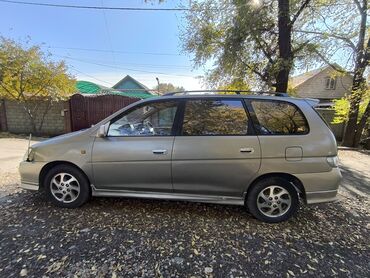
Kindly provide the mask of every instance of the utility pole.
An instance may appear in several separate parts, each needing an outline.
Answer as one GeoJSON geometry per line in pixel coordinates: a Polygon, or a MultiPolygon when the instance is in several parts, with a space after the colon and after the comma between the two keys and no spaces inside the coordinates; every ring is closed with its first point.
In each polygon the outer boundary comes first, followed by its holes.
{"type": "Polygon", "coordinates": [[[158,84],[157,87],[157,94],[160,95],[160,91],[159,90],[160,86],[160,82],[158,77],[156,77],[157,83],[158,84]]]}

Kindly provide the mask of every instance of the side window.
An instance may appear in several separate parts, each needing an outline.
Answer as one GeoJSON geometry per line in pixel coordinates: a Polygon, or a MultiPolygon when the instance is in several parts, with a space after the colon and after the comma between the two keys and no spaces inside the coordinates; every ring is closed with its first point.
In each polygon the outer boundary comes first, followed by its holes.
{"type": "Polygon", "coordinates": [[[125,113],[111,123],[108,132],[108,136],[170,136],[172,131],[173,124],[178,105],[178,103],[174,101],[168,101],[166,102],[154,102],[146,105],[142,105],[127,113],[125,113]]]}
{"type": "Polygon", "coordinates": [[[257,101],[252,100],[251,104],[256,116],[258,122],[255,125],[256,129],[259,134],[270,135],[285,135],[306,134],[310,131],[306,120],[303,114],[298,107],[290,103],[281,101],[257,101]]]}
{"type": "Polygon", "coordinates": [[[202,100],[192,100],[186,101],[182,131],[182,135],[186,136],[219,135],[246,135],[248,132],[248,118],[242,102],[239,100],[212,100],[204,99],[202,100]]]}

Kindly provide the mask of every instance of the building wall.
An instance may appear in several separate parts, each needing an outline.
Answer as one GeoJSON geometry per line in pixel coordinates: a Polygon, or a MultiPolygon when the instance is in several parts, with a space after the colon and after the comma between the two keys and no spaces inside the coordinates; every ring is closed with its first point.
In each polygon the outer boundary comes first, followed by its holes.
{"type": "MultiPolygon", "coordinates": [[[[32,132],[32,128],[30,120],[26,112],[23,107],[22,103],[12,101],[4,100],[6,113],[7,131],[14,133],[28,133],[32,132]]],[[[43,126],[40,133],[44,135],[57,135],[65,133],[64,108],[64,102],[54,102],[45,117],[44,121],[43,126]]],[[[42,115],[41,111],[45,111],[48,103],[41,101],[38,103],[40,112],[36,114],[36,121],[39,125],[42,115]]],[[[35,101],[32,105],[36,105],[35,101]]]]}
{"type": "Polygon", "coordinates": [[[349,74],[342,76],[337,76],[336,88],[333,90],[326,89],[325,82],[327,77],[331,76],[335,71],[329,67],[318,74],[309,79],[296,87],[297,96],[302,97],[308,98],[329,99],[337,99],[342,98],[345,94],[349,93],[352,83],[352,78],[349,74]]]}

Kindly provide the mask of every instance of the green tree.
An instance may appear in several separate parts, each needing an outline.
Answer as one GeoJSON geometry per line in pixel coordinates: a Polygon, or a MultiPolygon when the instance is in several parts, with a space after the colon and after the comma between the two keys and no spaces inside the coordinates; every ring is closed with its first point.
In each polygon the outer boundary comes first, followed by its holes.
{"type": "Polygon", "coordinates": [[[353,81],[351,91],[349,98],[350,106],[348,116],[348,121],[346,127],[342,144],[345,146],[353,147],[357,147],[360,141],[362,133],[370,115],[370,103],[368,102],[359,120],[358,121],[361,103],[363,103],[368,94],[366,79],[364,77],[364,73],[370,61],[370,39],[367,26],[367,20],[368,0],[354,0],[359,14],[361,19],[358,31],[358,36],[356,48],[353,48],[353,55],[355,58],[353,73],[353,81]]]}
{"type": "Polygon", "coordinates": [[[253,86],[271,89],[275,88],[278,92],[286,92],[288,88],[288,78],[294,64],[294,60],[305,55],[304,53],[310,51],[311,45],[301,36],[292,37],[294,29],[299,28],[305,24],[310,0],[271,0],[261,1],[255,0],[251,1],[239,0],[229,1],[219,0],[191,1],[191,10],[187,16],[187,25],[182,36],[184,50],[194,54],[194,61],[196,66],[203,65],[208,62],[213,62],[214,66],[207,74],[206,79],[211,85],[221,86],[228,79],[243,79],[253,86]]]}
{"type": "MultiPolygon", "coordinates": [[[[250,91],[252,90],[250,86],[242,79],[235,79],[223,85],[219,86],[218,90],[233,90],[250,91]]],[[[249,92],[241,92],[241,94],[246,94],[249,92]]]]}
{"type": "Polygon", "coordinates": [[[75,91],[75,79],[67,73],[67,68],[64,61],[59,62],[55,62],[51,60],[50,56],[42,52],[39,46],[28,46],[16,41],[0,37],[0,98],[4,98],[22,103],[24,109],[30,120],[33,132],[37,134],[41,132],[44,120],[47,113],[50,109],[53,101],[57,101],[65,99],[75,91]],[[41,105],[41,100],[47,105],[41,105]]]}
{"type": "Polygon", "coordinates": [[[228,1],[216,0],[192,1],[192,8],[187,17],[187,25],[183,34],[183,46],[186,51],[194,54],[194,61],[196,66],[204,65],[208,62],[213,62],[213,67],[207,72],[206,79],[210,84],[223,84],[225,79],[244,79],[254,87],[276,89],[276,91],[294,93],[288,86],[288,78],[292,69],[298,69],[325,63],[329,64],[340,73],[348,72],[353,74],[353,84],[348,96],[350,106],[343,145],[348,146],[357,146],[370,115],[370,105],[366,106],[363,115],[359,117],[360,104],[364,102],[367,86],[364,74],[369,62],[369,30],[367,22],[368,0],[326,0],[314,1],[294,0],[262,1],[256,0],[244,1],[240,0],[228,1]]]}
{"type": "MultiPolygon", "coordinates": [[[[361,125],[362,131],[361,129],[361,134],[366,133],[365,137],[370,137],[370,118],[368,114],[365,113],[369,113],[370,94],[370,90],[368,88],[361,97],[361,100],[359,104],[358,114],[356,124],[361,125]]],[[[339,123],[348,122],[350,113],[351,105],[351,100],[352,98],[350,94],[349,96],[343,98],[335,101],[334,110],[335,108],[335,116],[332,123],[339,123]]],[[[357,147],[360,142],[361,137],[356,137],[357,143],[356,141],[356,145],[351,145],[357,147]]],[[[370,142],[369,138],[366,139],[370,142]]]]}
{"type": "MultiPolygon", "coordinates": [[[[308,25],[303,28],[295,31],[298,33],[305,34],[307,40],[316,45],[314,52],[318,59],[330,65],[339,73],[350,72],[353,76],[353,80],[351,88],[344,100],[336,103],[337,112],[338,116],[347,110],[347,115],[340,117],[344,120],[346,118],[347,122],[342,145],[350,147],[357,147],[360,141],[361,136],[370,116],[370,106],[367,100],[369,92],[365,76],[365,72],[369,64],[370,56],[370,44],[369,29],[367,21],[368,0],[347,0],[339,1],[331,0],[321,1],[319,6],[312,11],[315,16],[312,24],[308,25]],[[348,110],[343,109],[344,103],[348,103],[348,110]]],[[[337,116],[336,121],[340,120],[337,116]]]]}
{"type": "Polygon", "coordinates": [[[185,90],[182,86],[180,87],[172,85],[174,84],[168,83],[160,83],[159,86],[152,87],[154,88],[152,89],[159,91],[159,95],[160,93],[161,95],[169,92],[174,92],[183,91],[185,90]]]}

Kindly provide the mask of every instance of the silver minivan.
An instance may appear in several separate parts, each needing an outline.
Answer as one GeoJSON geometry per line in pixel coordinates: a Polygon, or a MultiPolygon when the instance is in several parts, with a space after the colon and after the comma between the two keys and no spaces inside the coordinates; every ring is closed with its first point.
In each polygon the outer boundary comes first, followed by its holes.
{"type": "Polygon", "coordinates": [[[138,102],[124,108],[90,128],[57,137],[35,144],[29,149],[20,165],[21,188],[44,191],[52,203],[61,207],[74,208],[83,205],[92,196],[114,196],[179,200],[235,205],[245,205],[253,216],[265,222],[278,222],[286,220],[298,211],[300,198],[307,204],[334,201],[336,197],[341,175],[338,165],[336,140],[328,127],[313,107],[318,101],[272,95],[232,95],[184,93],[164,96],[138,102]]]}

